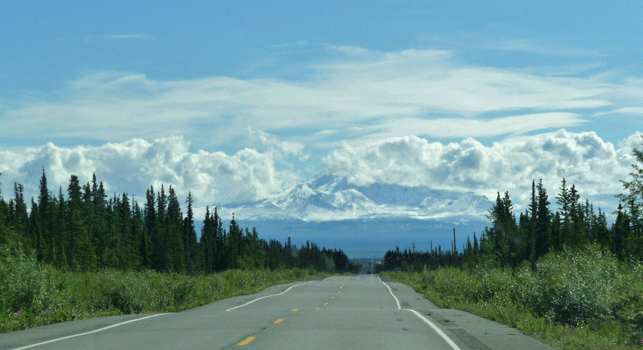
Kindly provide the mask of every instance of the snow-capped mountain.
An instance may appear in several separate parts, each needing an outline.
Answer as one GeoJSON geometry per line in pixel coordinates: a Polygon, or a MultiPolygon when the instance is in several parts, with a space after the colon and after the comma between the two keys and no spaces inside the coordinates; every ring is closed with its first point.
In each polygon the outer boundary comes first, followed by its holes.
{"type": "Polygon", "coordinates": [[[471,217],[483,218],[493,204],[487,197],[478,195],[471,192],[464,193],[444,190],[437,190],[426,187],[409,187],[391,184],[374,184],[367,186],[359,186],[349,183],[346,178],[329,175],[323,175],[298,185],[276,196],[256,202],[231,205],[219,209],[225,212],[233,212],[247,220],[271,219],[275,220],[296,219],[307,221],[325,221],[370,218],[411,218],[420,219],[470,216],[471,217]]]}

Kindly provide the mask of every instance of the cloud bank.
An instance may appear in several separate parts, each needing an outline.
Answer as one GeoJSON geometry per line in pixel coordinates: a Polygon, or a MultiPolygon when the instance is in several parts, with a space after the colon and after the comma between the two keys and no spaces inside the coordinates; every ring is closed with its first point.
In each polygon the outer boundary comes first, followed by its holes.
{"type": "MultiPolygon", "coordinates": [[[[529,201],[531,180],[542,178],[553,203],[563,177],[577,186],[583,199],[588,198],[605,210],[612,211],[617,205],[613,195],[622,192],[621,180],[627,180],[635,161],[631,154],[632,147],[641,149],[643,142],[638,132],[621,141],[617,149],[612,143],[604,141],[593,132],[573,133],[561,129],[557,132],[508,138],[487,147],[472,137],[456,143],[429,142],[416,136],[394,137],[359,145],[344,144],[328,153],[321,161],[323,172],[346,177],[349,182],[362,186],[379,183],[474,192],[494,199],[496,192],[509,191],[519,209],[529,201]]],[[[83,182],[89,181],[93,172],[105,183],[108,193],[128,193],[142,200],[146,189],[152,185],[158,190],[162,184],[172,185],[183,199],[191,190],[199,207],[256,201],[275,196],[305,180],[290,162],[306,157],[302,144],[285,141],[261,131],[251,130],[251,134],[263,145],[263,149],[243,149],[232,155],[221,152],[192,151],[188,142],[182,137],[160,138],[149,142],[138,138],[120,143],[107,143],[95,147],[81,146],[66,148],[49,143],[43,146],[0,152],[0,170],[5,198],[13,197],[11,184],[15,181],[24,184],[27,197],[36,196],[42,169],[47,171],[50,190],[55,193],[61,185],[65,194],[71,173],[78,175],[83,182]]]]}
{"type": "Polygon", "coordinates": [[[438,142],[431,143],[415,136],[396,137],[357,146],[345,144],[328,155],[321,162],[322,168],[333,174],[347,177],[351,183],[364,186],[374,183],[386,183],[476,192],[487,196],[493,200],[497,192],[509,191],[518,204],[528,202],[531,191],[531,181],[542,179],[550,195],[550,202],[554,203],[563,177],[571,184],[575,183],[582,197],[596,200],[598,205],[614,205],[613,195],[622,192],[622,186],[619,180],[628,180],[635,159],[631,156],[632,147],[640,149],[643,142],[638,132],[621,142],[621,148],[616,149],[612,143],[604,141],[593,132],[571,133],[562,129],[556,132],[532,136],[513,137],[497,142],[488,147],[470,137],[458,143],[443,144],[438,142]]]}

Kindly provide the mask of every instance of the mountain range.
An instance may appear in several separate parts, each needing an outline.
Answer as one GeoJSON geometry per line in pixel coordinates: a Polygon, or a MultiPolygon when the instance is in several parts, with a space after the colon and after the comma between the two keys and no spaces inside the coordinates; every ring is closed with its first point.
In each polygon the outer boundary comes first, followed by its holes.
{"type": "Polygon", "coordinates": [[[356,219],[397,219],[401,218],[418,219],[435,219],[460,218],[482,219],[493,204],[487,197],[468,192],[433,189],[427,186],[410,187],[393,184],[376,183],[366,186],[360,186],[350,183],[347,178],[326,174],[297,185],[275,196],[255,202],[231,204],[219,209],[223,212],[232,212],[246,220],[275,220],[334,221],[356,219]]]}

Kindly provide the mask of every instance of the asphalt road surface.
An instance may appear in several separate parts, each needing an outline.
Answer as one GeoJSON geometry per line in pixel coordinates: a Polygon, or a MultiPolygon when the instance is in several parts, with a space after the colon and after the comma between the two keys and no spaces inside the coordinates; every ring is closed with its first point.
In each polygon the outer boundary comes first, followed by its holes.
{"type": "Polygon", "coordinates": [[[270,287],[257,294],[231,298],[179,313],[107,317],[63,323],[0,335],[0,349],[125,349],[148,350],[177,349],[395,349],[473,349],[477,350],[498,349],[552,349],[547,346],[511,328],[456,310],[440,309],[403,284],[381,280],[374,275],[338,276],[316,281],[291,283],[270,287]]]}

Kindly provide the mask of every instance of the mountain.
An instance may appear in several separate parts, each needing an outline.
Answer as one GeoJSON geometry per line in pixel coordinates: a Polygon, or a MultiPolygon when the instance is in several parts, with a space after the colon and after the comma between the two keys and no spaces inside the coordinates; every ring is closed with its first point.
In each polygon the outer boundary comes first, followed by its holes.
{"type": "Polygon", "coordinates": [[[493,203],[486,197],[469,192],[464,193],[455,191],[432,189],[424,186],[410,187],[392,184],[372,184],[368,186],[359,186],[349,183],[346,178],[329,175],[322,175],[277,195],[257,202],[226,205],[221,212],[233,212],[247,220],[276,220],[297,219],[305,221],[331,221],[355,219],[398,218],[429,219],[456,217],[463,218],[482,219],[493,203]]]}

